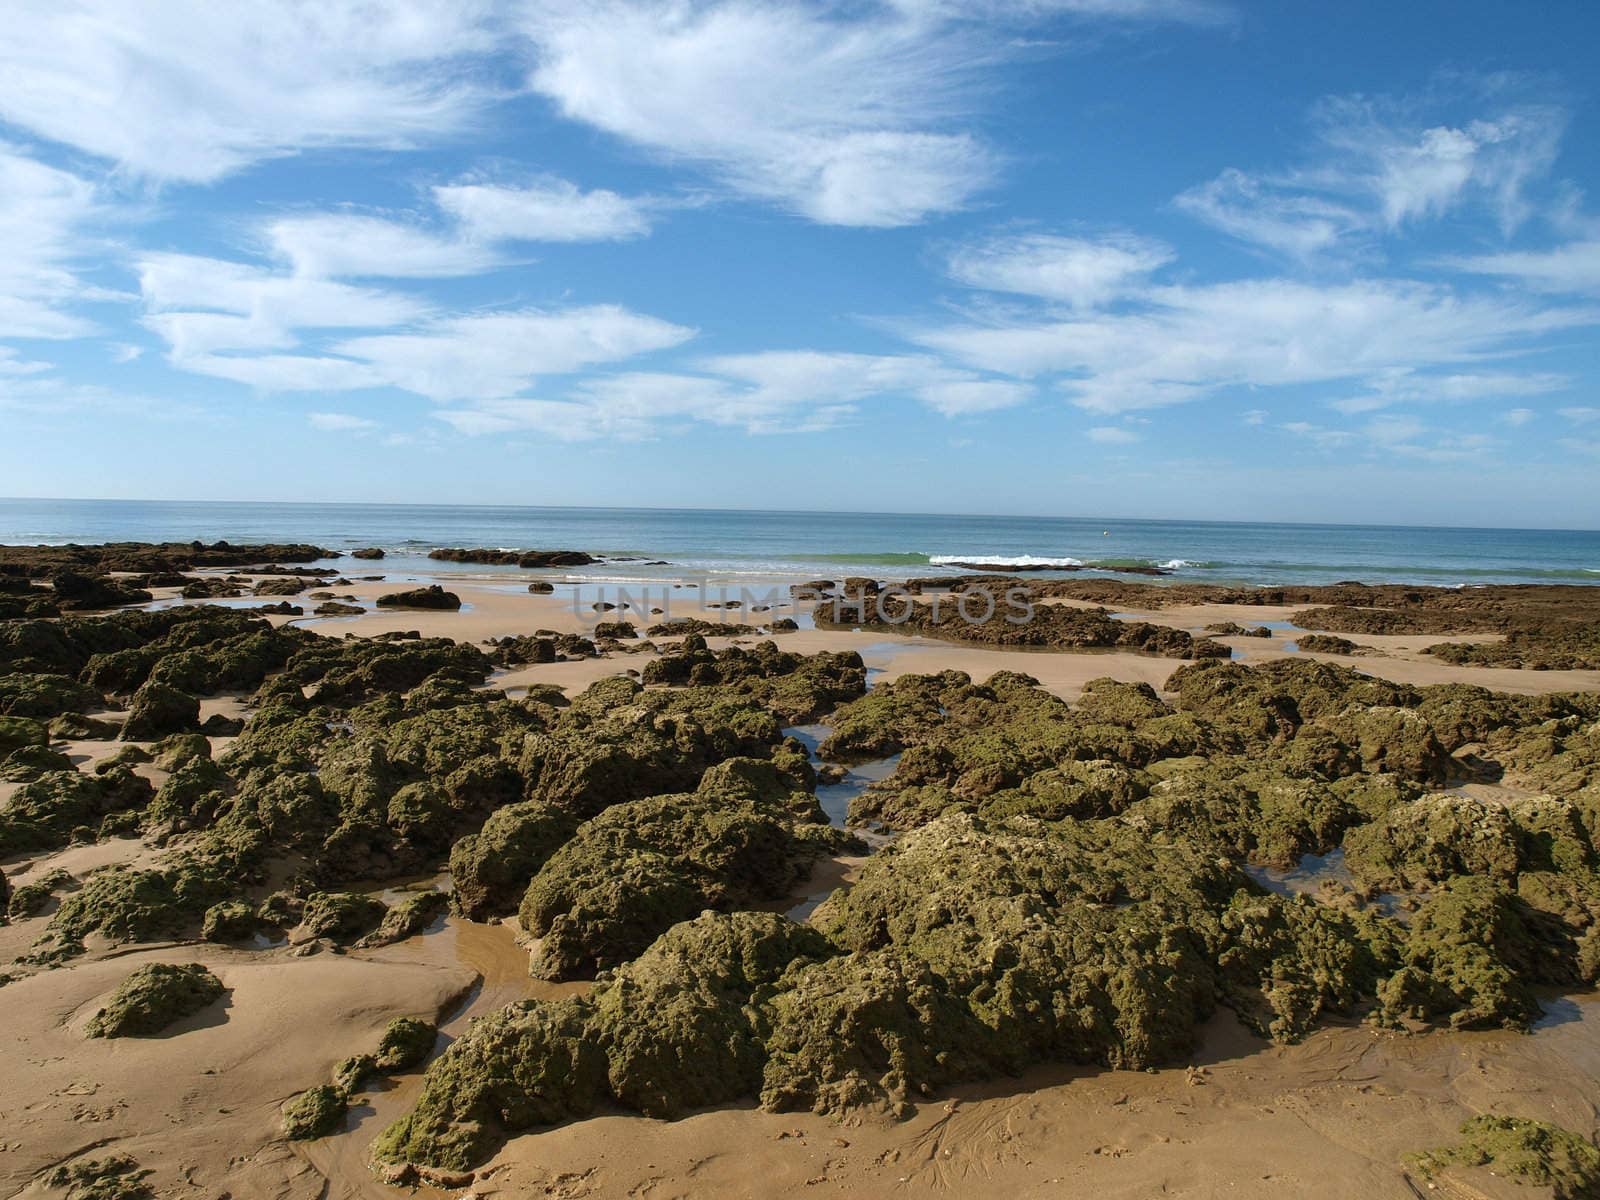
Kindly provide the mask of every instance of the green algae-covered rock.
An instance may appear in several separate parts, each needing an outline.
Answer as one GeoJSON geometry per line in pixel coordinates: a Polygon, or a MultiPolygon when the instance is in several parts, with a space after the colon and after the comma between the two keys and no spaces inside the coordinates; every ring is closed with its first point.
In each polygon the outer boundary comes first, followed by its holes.
{"type": "Polygon", "coordinates": [[[594,989],[590,1031],[607,1056],[610,1093],[622,1104],[650,1116],[671,1119],[697,1108],[753,1095],[761,1089],[768,1018],[758,1002],[794,964],[832,957],[837,949],[815,930],[769,913],[740,912],[726,915],[710,913],[672,927],[637,958],[594,989]]]}
{"type": "Polygon", "coordinates": [[[180,965],[152,963],[136,970],[117,988],[106,1005],[91,1020],[86,1031],[89,1037],[155,1036],[175,1022],[203,1009],[222,996],[225,990],[220,980],[201,964],[180,965]]]}
{"type": "Polygon", "coordinates": [[[989,1035],[976,1044],[993,1070],[1018,1070],[1030,1062],[1068,1060],[1136,1068],[1171,1059],[1191,1047],[1195,1028],[1220,998],[1235,1007],[1248,1024],[1277,1037],[1298,1037],[1325,1010],[1347,1008],[1374,985],[1383,957],[1362,928],[1333,910],[1259,894],[1230,864],[1203,849],[1154,841],[1135,824],[1124,821],[1044,823],[1014,819],[991,828],[968,816],[948,816],[916,830],[868,861],[851,891],[837,895],[814,914],[813,923],[847,949],[864,952],[891,946],[928,964],[989,1035]],[[1298,981],[1262,1010],[1259,997],[1285,980],[1298,981]]]}
{"type": "Polygon", "coordinates": [[[362,938],[356,945],[363,948],[373,948],[391,944],[424,932],[448,907],[448,898],[443,892],[427,891],[417,893],[388,908],[377,928],[362,938]]]}
{"type": "Polygon", "coordinates": [[[151,740],[196,729],[199,722],[199,702],[194,696],[163,683],[152,681],[144,684],[134,694],[120,735],[124,740],[135,741],[151,740]]]}
{"type": "Polygon", "coordinates": [[[908,1096],[921,1097],[940,1085],[995,1073],[996,1066],[986,1053],[993,1038],[945,981],[917,958],[892,950],[836,958],[801,968],[772,1002],[771,1025],[761,1089],[762,1106],[775,1111],[798,1109],[837,1113],[852,1109],[889,1107],[902,1112],[908,1096]]]}
{"type": "Polygon", "coordinates": [[[348,892],[316,892],[307,898],[302,915],[302,932],[309,937],[324,937],[337,941],[353,940],[375,928],[383,919],[387,911],[382,901],[374,897],[348,892]]]}
{"type": "Polygon", "coordinates": [[[1428,1177],[1454,1166],[1486,1168],[1496,1176],[1551,1190],[1556,1200],[1591,1200],[1600,1195],[1600,1150],[1588,1140],[1559,1126],[1533,1119],[1485,1114],[1468,1119],[1461,1127],[1462,1142],[1411,1156],[1406,1161],[1428,1177]]]}
{"type": "Polygon", "coordinates": [[[375,1068],[385,1071],[406,1071],[421,1065],[431,1052],[437,1039],[437,1029],[433,1024],[412,1018],[395,1018],[386,1027],[374,1059],[375,1068]]]}
{"type": "Polygon", "coordinates": [[[1363,888],[1379,891],[1407,891],[1427,887],[1458,875],[1476,875],[1508,885],[1517,875],[1522,837],[1507,807],[1445,792],[1427,795],[1395,808],[1378,821],[1350,830],[1344,837],[1347,864],[1363,888]]]}
{"type": "Polygon", "coordinates": [[[1461,877],[1451,880],[1432,897],[1415,918],[1400,949],[1400,968],[1377,989],[1383,1015],[1393,1022],[1401,1019],[1446,1024],[1459,1029],[1505,1025],[1525,1029],[1540,1013],[1527,983],[1541,981],[1539,969],[1527,970],[1540,953],[1539,942],[1524,919],[1526,909],[1517,903],[1516,897],[1484,878],[1461,877]],[[1526,983],[1518,967],[1527,973],[1526,983]]]}
{"type": "Polygon", "coordinates": [[[453,883],[452,905],[459,914],[478,921],[515,911],[532,878],[556,850],[569,839],[579,823],[571,814],[541,801],[533,800],[508,805],[493,812],[478,833],[459,838],[450,851],[449,868],[453,883]]]}
{"type": "Polygon", "coordinates": [[[100,706],[103,698],[92,689],[63,674],[19,672],[0,676],[0,716],[23,717],[47,719],[100,706]]]}
{"type": "Polygon", "coordinates": [[[409,1162],[451,1170],[468,1170],[490,1156],[508,1134],[589,1114],[606,1092],[606,1056],[587,1034],[588,1004],[581,999],[554,1001],[521,1001],[478,1019],[430,1065],[413,1110],[383,1132],[374,1143],[372,1156],[380,1162],[409,1162]]]}
{"type": "Polygon", "coordinates": [[[0,782],[22,783],[32,781],[46,775],[76,770],[70,756],[46,746],[28,746],[16,749],[0,760],[0,782]]]}
{"type": "Polygon", "coordinates": [[[917,742],[929,728],[938,724],[945,704],[973,683],[964,672],[950,671],[935,675],[908,675],[876,686],[864,696],[839,707],[830,717],[831,733],[819,746],[819,756],[828,761],[855,762],[887,757],[917,742]]]}
{"type": "Polygon", "coordinates": [[[1295,778],[1243,759],[1217,758],[1200,769],[1183,772],[1155,784],[1148,797],[1124,810],[1131,821],[1202,844],[1214,838],[1225,845],[1232,856],[1264,865],[1288,867],[1305,853],[1324,853],[1336,846],[1345,829],[1365,816],[1333,788],[1314,779],[1295,778]]]}
{"type": "Polygon", "coordinates": [[[0,855],[59,848],[72,840],[78,830],[95,829],[108,814],[141,807],[150,801],[151,784],[124,768],[116,768],[100,776],[86,776],[73,769],[44,770],[19,787],[0,814],[0,855]]]}
{"type": "Polygon", "coordinates": [[[483,1162],[509,1134],[591,1113],[601,1103],[610,1099],[654,1116],[678,1116],[692,1108],[756,1094],[768,1031],[764,998],[781,985],[791,970],[836,952],[818,932],[770,913],[707,913],[672,928],[643,954],[579,999],[518,1002],[478,1020],[430,1064],[414,1109],[379,1136],[373,1151],[376,1160],[463,1171],[483,1162]]]}
{"type": "Polygon", "coordinates": [[[34,916],[64,887],[73,882],[73,877],[63,868],[54,868],[28,884],[16,885],[13,889],[6,885],[0,885],[0,892],[4,893],[7,915],[14,920],[34,916]]]}
{"type": "Polygon", "coordinates": [[[208,941],[224,943],[247,941],[258,931],[261,925],[254,906],[243,900],[230,900],[218,903],[207,909],[202,920],[202,936],[208,941]]]}
{"type": "Polygon", "coordinates": [[[289,1103],[283,1110],[283,1124],[286,1136],[292,1140],[309,1140],[324,1137],[338,1130],[348,1110],[349,1096],[344,1089],[331,1084],[316,1086],[302,1093],[289,1103]]]}
{"type": "Polygon", "coordinates": [[[135,1158],[127,1155],[117,1155],[103,1159],[81,1160],[55,1167],[46,1178],[50,1187],[65,1190],[69,1200],[154,1200],[156,1193],[145,1180],[154,1173],[152,1169],[143,1168],[135,1158]]]}
{"type": "Polygon", "coordinates": [[[524,930],[542,940],[531,967],[536,976],[555,979],[573,978],[618,965],[635,956],[667,928],[708,908],[724,909],[757,900],[782,898],[808,872],[817,844],[795,836],[796,814],[811,822],[821,819],[813,796],[795,792],[771,764],[753,761],[709,770],[697,791],[649,798],[616,805],[586,823],[539,870],[523,897],[518,913],[524,930]]]}
{"type": "MultiPolygon", "coordinates": [[[[115,738],[119,731],[119,726],[112,722],[91,718],[78,713],[68,713],[54,718],[49,725],[49,736],[55,740],[109,740],[115,738]]],[[[4,733],[0,733],[0,742],[3,742],[4,733]]]]}
{"type": "Polygon", "coordinates": [[[180,857],[164,868],[145,869],[116,865],[103,868],[85,876],[81,889],[63,899],[42,940],[43,945],[70,953],[92,932],[119,943],[151,941],[174,935],[198,923],[207,908],[231,895],[240,884],[237,870],[228,865],[180,857]]]}
{"type": "Polygon", "coordinates": [[[0,760],[18,750],[31,747],[44,747],[48,745],[50,737],[44,724],[34,719],[23,717],[0,716],[0,760]]]}
{"type": "Polygon", "coordinates": [[[1365,706],[1348,709],[1338,715],[1319,718],[1319,723],[1356,751],[1364,771],[1389,773],[1421,782],[1444,782],[1453,772],[1454,762],[1439,741],[1427,719],[1414,710],[1392,706],[1365,706]]]}
{"type": "Polygon", "coordinates": [[[224,805],[232,788],[232,781],[225,771],[208,757],[193,757],[179,765],[160,786],[144,813],[146,829],[173,832],[209,825],[224,805]]]}

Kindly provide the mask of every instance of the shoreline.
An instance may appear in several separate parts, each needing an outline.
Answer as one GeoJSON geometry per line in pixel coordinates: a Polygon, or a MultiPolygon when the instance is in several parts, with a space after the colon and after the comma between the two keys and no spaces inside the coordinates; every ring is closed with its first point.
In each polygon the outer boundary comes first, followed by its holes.
{"type": "MultiPolygon", "coordinates": [[[[466,1183],[422,1195],[536,1192],[585,1198],[684,1192],[725,1200],[780,1188],[856,1198],[902,1189],[916,1194],[1049,1196],[1068,1188],[1114,1197],[1215,1195],[1414,1198],[1418,1184],[1399,1166],[1403,1154],[1448,1142],[1463,1118],[1517,1096],[1516,1112],[1588,1133],[1600,1100],[1600,995],[1576,989],[1546,996],[1535,1033],[1382,1030],[1333,1018],[1296,1044],[1278,1045],[1247,1031],[1227,1008],[1204,1024],[1188,1060],[1146,1071],[1052,1065],[984,1083],[942,1086],[902,1122],[864,1110],[842,1120],[731,1103],[663,1122],[612,1108],[513,1138],[466,1183]]],[[[0,988],[0,1010],[26,1059],[15,1082],[12,1135],[0,1158],[0,1178],[20,1191],[48,1165],[39,1150],[91,1131],[161,1175],[228,1185],[235,1196],[394,1197],[401,1194],[366,1170],[366,1146],[418,1096],[420,1074],[382,1084],[331,1139],[285,1144],[278,1107],[397,1015],[443,1021],[447,1038],[464,1036],[474,1018],[516,998],[583,994],[575,985],[544,985],[525,976],[529,952],[510,923],[473,923],[456,917],[380,950],[347,949],[300,958],[291,944],[250,951],[193,940],[98,947],[58,970],[37,972],[0,988]],[[198,1016],[164,1037],[129,1046],[84,1042],[78,1028],[132,964],[192,961],[208,964],[231,990],[225,1018],[198,1016]],[[169,1037],[208,1072],[201,1083],[162,1071],[169,1037]],[[174,1132],[209,1122],[201,1139],[174,1132]]],[[[339,618],[267,616],[270,625],[365,641],[405,632],[473,645],[543,630],[591,638],[598,620],[652,620],[650,614],[592,611],[593,582],[559,582],[553,595],[529,594],[526,584],[550,572],[400,572],[344,558],[347,575],[385,575],[330,588],[368,610],[339,618]],[[376,599],[433,582],[459,594],[460,611],[376,608],[376,599]]],[[[1290,648],[1317,628],[1291,624],[1311,604],[1205,603],[1118,607],[1112,617],[1217,640],[1244,667],[1290,660],[1322,662],[1402,685],[1462,684],[1528,696],[1600,691],[1600,670],[1533,670],[1448,663],[1422,651],[1445,642],[1483,643],[1503,636],[1483,633],[1353,633],[1360,656],[1290,648]],[[1230,622],[1271,636],[1206,631],[1230,622]]],[[[860,654],[870,686],[954,670],[981,682],[998,672],[1024,672],[1052,695],[1077,704],[1092,680],[1147,684],[1159,695],[1192,660],[1121,650],[985,646],[869,628],[803,628],[773,636],[733,623],[706,638],[712,651],[773,641],[781,652],[860,654]]],[[[488,695],[553,684],[570,695],[618,674],[641,675],[672,646],[619,643],[599,656],[499,667],[478,687],[488,695]]],[[[4,860],[14,884],[30,884],[58,867],[80,876],[100,865],[152,863],[157,849],[126,838],[4,860]]],[[[833,884],[851,884],[867,857],[822,859],[771,912],[816,903],[833,884]]],[[[721,622],[730,616],[717,599],[672,586],[671,617],[721,622]]],[[[0,953],[19,954],[55,909],[0,930],[0,953]]],[[[63,744],[81,768],[120,744],[91,738],[63,744]]],[[[242,695],[204,699],[201,716],[248,716],[242,695]]],[[[1106,607],[1087,599],[1047,594],[1039,602],[1088,613],[1106,607]]],[[[243,574],[245,589],[266,578],[219,566],[189,572],[207,580],[243,574]]],[[[149,608],[183,601],[172,584],[151,587],[149,608]]],[[[238,600],[311,605],[304,593],[238,600]]],[[[1501,1195],[1470,1172],[1460,1186],[1501,1195]]],[[[166,773],[144,765],[136,770],[159,785],[166,773]]],[[[761,618],[798,615],[789,601],[761,618]]],[[[18,787],[0,783],[1,805],[18,787]]],[[[219,755],[233,739],[212,738],[219,755]]]]}

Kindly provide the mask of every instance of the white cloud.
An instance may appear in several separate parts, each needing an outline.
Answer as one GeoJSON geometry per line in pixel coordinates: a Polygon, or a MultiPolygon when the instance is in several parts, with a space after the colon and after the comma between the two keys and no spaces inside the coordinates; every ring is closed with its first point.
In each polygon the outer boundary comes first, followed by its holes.
{"type": "Polygon", "coordinates": [[[1241,421],[1245,424],[1251,426],[1263,426],[1270,415],[1267,410],[1257,409],[1252,409],[1241,414],[1241,421]]]}
{"type": "Polygon", "coordinates": [[[0,337],[69,338],[93,333],[94,324],[66,310],[70,304],[91,292],[74,273],[74,267],[87,248],[82,228],[101,211],[94,186],[77,175],[45,165],[0,141],[0,254],[0,337]]]}
{"type": "Polygon", "coordinates": [[[1600,324],[1600,310],[1541,307],[1507,299],[1460,296],[1448,289],[1404,281],[1366,280],[1326,287],[1276,278],[1196,287],[1149,288],[1137,310],[1113,314],[947,326],[913,331],[913,339],[978,368],[1023,378],[1051,375],[1076,405],[1093,412],[1116,413],[1193,401],[1230,386],[1278,387],[1354,380],[1368,382],[1394,378],[1394,373],[1459,366],[1523,351],[1542,334],[1600,324]]]}
{"type": "Polygon", "coordinates": [[[1271,249],[1297,259],[1307,259],[1328,251],[1366,224],[1363,215],[1344,203],[1275,181],[1257,178],[1231,167],[1215,179],[1185,191],[1174,200],[1179,208],[1235,238],[1271,249]]]}
{"type": "Polygon", "coordinates": [[[1119,444],[1130,444],[1140,440],[1139,435],[1133,431],[1117,426],[1097,426],[1089,428],[1086,432],[1086,438],[1098,444],[1114,445],[1119,444]]]}
{"type": "Polygon", "coordinates": [[[1470,402],[1541,394],[1564,389],[1572,385],[1571,377],[1552,373],[1533,373],[1485,372],[1426,374],[1407,369],[1395,369],[1366,380],[1367,390],[1362,394],[1333,401],[1330,407],[1347,414],[1376,411],[1399,404],[1441,402],[1470,402]]]}
{"type": "MultiPolygon", "coordinates": [[[[241,263],[183,254],[146,254],[137,264],[147,326],[168,341],[173,362],[190,370],[200,369],[216,355],[229,352],[289,349],[297,345],[299,330],[388,327],[418,320],[428,312],[426,305],[410,297],[326,280],[283,274],[241,263]]],[[[248,366],[203,372],[238,379],[235,370],[255,371],[248,366]]]]}
{"type": "Polygon", "coordinates": [[[476,274],[499,264],[499,258],[490,247],[471,241],[433,234],[409,225],[376,217],[340,213],[284,218],[270,222],[264,231],[274,253],[289,263],[295,274],[314,278],[409,277],[449,277],[476,274]]]}
{"type": "Polygon", "coordinates": [[[1357,251],[1364,242],[1476,202],[1492,215],[1503,233],[1509,234],[1526,220],[1533,208],[1525,193],[1531,183],[1549,172],[1567,119],[1559,108],[1525,104],[1457,125],[1425,123],[1421,105],[1386,98],[1328,97],[1313,112],[1314,143],[1307,165],[1287,170],[1248,172],[1233,168],[1175,198],[1179,208],[1236,238],[1302,260],[1334,252],[1357,251]]]}
{"type": "Polygon", "coordinates": [[[1573,423],[1582,425],[1600,421],[1600,407],[1588,406],[1568,406],[1558,410],[1559,414],[1573,423]]]}
{"type": "Polygon", "coordinates": [[[374,373],[389,384],[442,402],[513,396],[544,375],[561,374],[679,345],[693,336],[694,330],[612,305],[595,305],[555,311],[530,310],[448,317],[436,320],[415,332],[383,334],[345,340],[331,347],[336,354],[368,364],[374,373]]]}
{"type": "Polygon", "coordinates": [[[931,14],[876,14],[846,20],[830,9],[732,1],[702,5],[553,2],[531,5],[526,28],[539,50],[530,85],[553,101],[563,114],[666,156],[705,164],[737,192],[781,204],[820,223],[883,227],[909,224],[962,207],[995,176],[997,160],[975,137],[946,127],[974,106],[974,72],[997,55],[989,36],[955,28],[931,14]]]}
{"type": "Polygon", "coordinates": [[[118,0],[20,0],[5,9],[5,36],[0,39],[0,117],[43,138],[70,145],[152,178],[206,183],[262,160],[321,146],[402,147],[426,143],[464,128],[498,92],[485,83],[496,42],[489,25],[491,6],[481,0],[377,0],[218,5],[208,0],[168,0],[158,5],[131,5],[118,0]]]}
{"type": "Polygon", "coordinates": [[[927,406],[947,417],[971,415],[1019,406],[1027,402],[1033,395],[1033,389],[1029,386],[1009,381],[995,380],[952,380],[927,384],[917,389],[916,396],[927,406]]]}
{"type": "Polygon", "coordinates": [[[331,432],[361,432],[375,430],[379,424],[375,421],[346,413],[332,412],[313,412],[308,414],[308,421],[311,426],[319,430],[331,432]]]}
{"type": "Polygon", "coordinates": [[[1503,423],[1516,427],[1527,425],[1535,419],[1537,415],[1534,410],[1526,408],[1513,408],[1503,413],[1500,419],[1503,423]]]}
{"type": "Polygon", "coordinates": [[[949,256],[949,273],[959,282],[981,289],[1033,296],[1083,308],[1097,307],[1144,283],[1145,277],[1174,258],[1169,247],[1155,240],[1130,236],[1110,236],[1093,240],[1041,234],[1028,234],[1000,237],[958,248],[949,256]]]}
{"type": "Polygon", "coordinates": [[[1600,295],[1600,240],[1579,240],[1548,251],[1526,252],[1510,252],[1479,256],[1457,257],[1444,260],[1444,265],[1472,273],[1503,277],[1536,291],[1555,293],[1584,293],[1600,295]]]}
{"type": "Polygon", "coordinates": [[[650,233],[649,202],[601,189],[585,192],[567,180],[552,179],[521,187],[476,183],[461,183],[433,188],[436,204],[458,220],[465,236],[480,242],[509,241],[569,242],[625,240],[650,233]]]}
{"type": "Polygon", "coordinates": [[[639,438],[695,422],[741,429],[754,434],[804,433],[829,429],[850,418],[864,402],[908,398],[950,418],[1024,404],[1033,389],[1014,381],[986,379],[922,355],[885,356],[813,351],[774,351],[713,357],[694,364],[698,372],[632,372],[583,380],[563,400],[498,400],[439,415],[465,434],[525,429],[568,440],[597,437],[639,438]]]}

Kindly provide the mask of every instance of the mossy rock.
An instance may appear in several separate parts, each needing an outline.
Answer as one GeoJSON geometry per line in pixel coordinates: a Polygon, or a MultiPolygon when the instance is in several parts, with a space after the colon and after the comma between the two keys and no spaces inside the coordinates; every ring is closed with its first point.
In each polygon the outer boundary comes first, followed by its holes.
{"type": "Polygon", "coordinates": [[[390,1072],[411,1070],[423,1063],[432,1051],[437,1039],[437,1028],[430,1023],[412,1018],[396,1018],[389,1023],[382,1036],[374,1060],[377,1069],[390,1072]]]}
{"type": "Polygon", "coordinates": [[[696,792],[653,797],[615,805],[586,823],[538,870],[518,907],[522,928],[542,941],[531,968],[539,978],[575,978],[620,965],[638,954],[666,929],[709,908],[722,909],[786,895],[808,871],[818,847],[796,835],[796,820],[822,824],[814,796],[800,791],[771,762],[733,759],[707,772],[696,792]]]}
{"type": "Polygon", "coordinates": [[[202,937],[208,941],[222,943],[234,943],[248,941],[259,931],[261,924],[254,906],[244,900],[227,900],[207,908],[202,921],[202,937]]]}
{"type": "Polygon", "coordinates": [[[387,907],[375,897],[347,892],[317,892],[307,898],[302,915],[301,933],[310,938],[328,938],[335,941],[351,941],[376,928],[386,915],[387,907]]]}
{"type": "Polygon", "coordinates": [[[43,723],[35,719],[24,717],[0,716],[0,760],[20,749],[48,746],[51,736],[43,723]]]}
{"type": "Polygon", "coordinates": [[[429,1068],[413,1110],[385,1130],[374,1142],[372,1156],[379,1162],[412,1163],[457,1171],[472,1169],[492,1154],[509,1134],[590,1114],[606,1090],[606,1060],[598,1045],[585,1034],[589,1007],[580,999],[551,1002],[521,1001],[476,1020],[429,1068]]]}
{"type": "Polygon", "coordinates": [[[103,1159],[81,1160],[53,1168],[47,1178],[49,1187],[64,1189],[69,1200],[153,1200],[157,1192],[145,1181],[155,1172],[141,1166],[137,1160],[128,1155],[117,1155],[103,1159]]]}
{"type": "Polygon", "coordinates": [[[180,965],[153,963],[140,968],[127,977],[87,1026],[87,1036],[101,1038],[156,1036],[176,1022],[203,1009],[221,997],[225,990],[221,981],[201,964],[180,965]]]}
{"type": "MultiPolygon", "coordinates": [[[[78,713],[67,713],[53,719],[49,726],[49,736],[56,740],[114,740],[121,728],[112,722],[91,718],[78,713]]],[[[0,746],[4,745],[3,719],[0,719],[0,746]]]]}
{"type": "Polygon", "coordinates": [[[483,920],[515,911],[530,882],[549,858],[570,838],[579,823],[571,813],[534,799],[509,805],[493,812],[478,833],[459,838],[450,851],[449,868],[453,883],[451,902],[456,911],[472,920],[483,920]]]}
{"type": "Polygon", "coordinates": [[[42,910],[57,893],[73,881],[73,877],[62,868],[54,868],[36,880],[27,884],[3,887],[9,918],[18,919],[34,916],[42,910]]]}
{"type": "Polygon", "coordinates": [[[286,1105],[283,1111],[283,1125],[286,1136],[291,1140],[311,1140],[326,1136],[338,1130],[348,1110],[349,1096],[342,1088],[330,1084],[316,1086],[302,1093],[286,1105]]]}
{"type": "Polygon", "coordinates": [[[120,735],[123,740],[142,741],[158,739],[167,735],[194,730],[199,725],[199,702],[193,695],[157,681],[150,681],[141,686],[133,695],[120,735]]]}
{"type": "Polygon", "coordinates": [[[448,898],[443,892],[428,891],[417,893],[388,908],[377,928],[362,938],[357,944],[360,948],[374,948],[398,942],[424,932],[448,907],[448,898]]]}
{"type": "Polygon", "coordinates": [[[100,706],[104,700],[98,692],[66,675],[49,672],[19,672],[0,676],[0,716],[23,717],[47,720],[62,715],[100,706]]]}
{"type": "Polygon", "coordinates": [[[1558,1126],[1534,1119],[1483,1114],[1470,1119],[1461,1126],[1462,1142],[1408,1157],[1407,1163],[1429,1178],[1451,1167],[1486,1168],[1495,1176],[1550,1189],[1556,1200],[1593,1200],[1600,1195],[1600,1151],[1587,1139],[1558,1126]]]}
{"type": "Polygon", "coordinates": [[[740,912],[729,914],[708,913],[669,929],[649,950],[584,996],[555,1001],[520,1001],[476,1021],[429,1066],[414,1109],[382,1133],[373,1146],[374,1159],[463,1172],[481,1164],[511,1134],[589,1114],[610,1099],[655,1116],[677,1116],[692,1108],[754,1094],[759,1085],[767,1026],[763,1001],[792,968],[836,952],[818,932],[769,913],[740,912]]]}

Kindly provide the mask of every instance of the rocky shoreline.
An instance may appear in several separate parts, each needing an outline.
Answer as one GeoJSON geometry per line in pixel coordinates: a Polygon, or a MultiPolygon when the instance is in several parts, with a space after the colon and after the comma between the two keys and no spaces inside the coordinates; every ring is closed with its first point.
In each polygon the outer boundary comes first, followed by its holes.
{"type": "MultiPolygon", "coordinates": [[[[1600,981],[1600,690],[1521,695],[1464,684],[1391,682],[1307,653],[1255,662],[1228,661],[1228,645],[1157,620],[1159,586],[1036,580],[1042,623],[1034,635],[964,634],[962,652],[1077,648],[1173,659],[1161,688],[1105,676],[1064,699],[1023,670],[903,672],[874,684],[858,650],[825,648],[851,621],[757,642],[752,628],[688,619],[638,640],[621,620],[590,638],[554,629],[473,643],[447,634],[467,606],[456,593],[388,587],[354,629],[398,605],[428,630],[374,628],[342,638],[207,603],[0,620],[0,891],[7,903],[0,1003],[56,973],[110,968],[96,1028],[142,1031],[244,1018],[249,1002],[207,955],[254,956],[289,974],[318,957],[359,959],[429,942],[442,920],[469,928],[509,920],[527,942],[527,986],[582,989],[491,1009],[435,1056],[355,1042],[303,1079],[276,1119],[280,1138],[332,1140],[369,1074],[413,1080],[371,1150],[390,1182],[461,1182],[520,1135],[617,1109],[671,1119],[713,1106],[757,1103],[763,1111],[905,1118],[945,1090],[1053,1063],[1111,1072],[1185,1063],[1218,1012],[1284,1046],[1353,1021],[1403,1037],[1431,1029],[1529,1029],[1544,993],[1600,981]],[[836,824],[819,804],[818,775],[888,759],[836,824]],[[803,921],[774,913],[824,864],[859,864],[803,921]],[[1342,869],[1302,896],[1277,893],[1259,877],[1336,854],[1342,869]],[[176,942],[192,954],[157,971],[119,958],[176,942]],[[1095,604],[1109,585],[1144,601],[1138,621],[1095,604]],[[385,884],[444,874],[451,890],[384,896],[385,884]],[[539,674],[578,666],[594,681],[565,688],[539,674]],[[825,723],[815,754],[789,731],[825,723]]],[[[1485,632],[1500,646],[1587,628],[1596,591],[1515,589],[1470,595],[1345,586],[1274,591],[1312,627],[1485,632]]],[[[973,586],[965,577],[916,585],[910,631],[949,642],[929,593],[973,586]]],[[[1557,1136],[1519,1126],[1471,1133],[1521,1144],[1557,1136]]],[[[1256,640],[1248,626],[1217,621],[1217,636],[1256,640]]],[[[555,604],[520,592],[507,605],[555,604]]]]}

